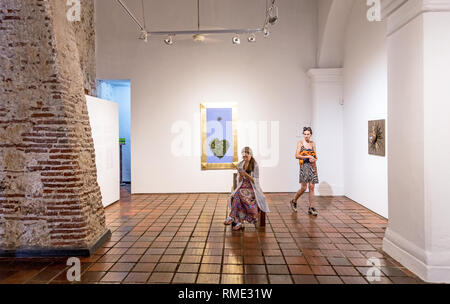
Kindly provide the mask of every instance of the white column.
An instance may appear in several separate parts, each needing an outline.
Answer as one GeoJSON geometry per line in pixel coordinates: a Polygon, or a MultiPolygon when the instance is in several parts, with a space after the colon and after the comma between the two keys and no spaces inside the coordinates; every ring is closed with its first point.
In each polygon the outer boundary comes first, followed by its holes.
{"type": "Polygon", "coordinates": [[[342,69],[312,69],[308,71],[312,92],[312,102],[313,106],[312,117],[313,139],[316,143],[318,151],[318,164],[319,184],[316,189],[317,194],[322,196],[339,195],[344,195],[343,151],[343,113],[342,98],[343,94],[342,69]]]}
{"type": "Polygon", "coordinates": [[[388,36],[388,141],[388,173],[389,223],[383,243],[383,250],[413,272],[426,281],[450,283],[450,140],[450,92],[449,88],[450,70],[450,0],[408,0],[399,7],[387,12],[388,36]]]}

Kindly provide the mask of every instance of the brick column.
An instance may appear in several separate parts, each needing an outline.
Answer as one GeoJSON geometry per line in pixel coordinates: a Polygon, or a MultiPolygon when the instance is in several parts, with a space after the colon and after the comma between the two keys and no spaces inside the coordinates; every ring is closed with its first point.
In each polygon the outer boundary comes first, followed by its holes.
{"type": "MultiPolygon", "coordinates": [[[[93,8],[92,0],[82,2],[82,21],[74,24],[66,19],[66,1],[56,0],[0,0],[0,255],[18,256],[65,255],[89,255],[110,233],[106,228],[100,191],[97,181],[94,150],[84,92],[84,88],[95,79],[95,69],[90,66],[82,69],[80,63],[89,61],[79,56],[93,56],[95,49],[92,38],[83,41],[83,37],[92,37],[93,27],[81,26],[87,22],[92,24],[93,8]],[[75,34],[74,27],[80,28],[91,33],[75,34]]],[[[92,91],[93,87],[86,88],[92,91]]]]}

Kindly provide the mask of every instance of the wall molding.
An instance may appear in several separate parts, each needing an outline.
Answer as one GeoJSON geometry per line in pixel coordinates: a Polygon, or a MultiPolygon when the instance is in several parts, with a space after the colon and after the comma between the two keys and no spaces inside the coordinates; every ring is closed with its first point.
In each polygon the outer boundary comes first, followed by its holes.
{"type": "Polygon", "coordinates": [[[393,231],[388,227],[386,230],[385,236],[383,239],[383,245],[382,249],[389,255],[423,280],[432,283],[450,283],[450,267],[439,265],[441,260],[443,261],[448,254],[431,254],[424,249],[417,246],[397,233],[393,231]]]}
{"type": "Polygon", "coordinates": [[[343,70],[342,68],[330,69],[324,68],[326,69],[312,69],[308,70],[307,75],[313,84],[316,83],[333,83],[342,84],[343,82],[343,70]]]}
{"type": "Polygon", "coordinates": [[[382,18],[387,20],[387,36],[390,36],[413,20],[417,17],[424,13],[431,12],[450,12],[450,0],[385,0],[382,5],[382,18]]]}

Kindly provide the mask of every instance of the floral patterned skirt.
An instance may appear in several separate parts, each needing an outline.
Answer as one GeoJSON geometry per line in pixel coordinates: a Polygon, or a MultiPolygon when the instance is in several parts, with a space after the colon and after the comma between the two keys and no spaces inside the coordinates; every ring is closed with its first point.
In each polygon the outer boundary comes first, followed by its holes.
{"type": "Polygon", "coordinates": [[[242,223],[245,221],[252,224],[256,224],[258,217],[258,206],[256,200],[255,193],[249,180],[250,179],[244,179],[242,184],[233,196],[231,202],[231,209],[230,216],[233,220],[234,223],[242,223]]]}

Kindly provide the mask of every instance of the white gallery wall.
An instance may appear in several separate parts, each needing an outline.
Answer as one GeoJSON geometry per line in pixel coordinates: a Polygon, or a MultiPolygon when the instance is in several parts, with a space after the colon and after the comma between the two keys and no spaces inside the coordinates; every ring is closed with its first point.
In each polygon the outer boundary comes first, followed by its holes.
{"type": "MultiPolygon", "coordinates": [[[[131,79],[131,177],[133,193],[200,192],[229,192],[232,184],[232,171],[200,171],[200,102],[238,102],[240,126],[239,131],[239,150],[247,144],[252,147],[261,166],[261,183],[263,190],[272,192],[296,191],[298,187],[298,163],[294,156],[302,127],[311,123],[311,99],[306,72],[315,66],[317,38],[317,2],[309,0],[278,0],[280,20],[272,30],[268,40],[258,34],[256,43],[248,44],[244,35],[240,46],[231,44],[232,35],[216,36],[205,43],[195,43],[189,38],[176,37],[173,47],[163,44],[163,37],[152,37],[148,43],[138,40],[139,30],[114,0],[96,0],[97,74],[98,79],[131,79]]],[[[260,27],[264,21],[265,0],[237,0],[223,1],[201,1],[201,22],[204,28],[237,28],[260,27]]],[[[197,29],[196,0],[146,1],[147,24],[150,30],[176,30],[197,29]]],[[[127,1],[128,6],[138,17],[142,16],[140,1],[127,1]]]]}
{"type": "MultiPolygon", "coordinates": [[[[388,217],[387,168],[387,152],[385,157],[376,156],[368,154],[368,120],[386,119],[386,136],[387,132],[387,55],[386,22],[369,22],[366,17],[367,10],[366,1],[354,1],[354,2],[346,33],[344,68],[344,128],[343,132],[344,144],[344,175],[345,195],[350,198],[384,217],[388,217]]],[[[386,139],[386,149],[388,149],[387,138],[386,139]]]]}
{"type": "Polygon", "coordinates": [[[109,101],[89,96],[86,96],[87,106],[94,145],[96,161],[97,175],[97,181],[101,191],[103,207],[105,207],[119,200],[120,196],[119,167],[119,146],[118,142],[119,130],[119,117],[118,104],[114,102],[109,101]]]}
{"type": "Polygon", "coordinates": [[[316,195],[329,196],[339,196],[344,195],[344,173],[345,167],[343,161],[343,133],[342,78],[342,69],[311,69],[308,73],[311,83],[313,107],[312,114],[312,121],[313,130],[315,135],[314,140],[316,144],[319,162],[318,160],[317,166],[319,174],[319,185],[316,186],[316,195]]]}
{"type": "Polygon", "coordinates": [[[450,0],[438,2],[421,1],[407,2],[388,17],[389,104],[388,111],[390,117],[389,182],[389,222],[383,242],[383,250],[421,278],[429,282],[442,283],[450,283],[450,203],[450,168],[448,132],[450,128],[450,94],[448,83],[450,76],[450,0]]]}

